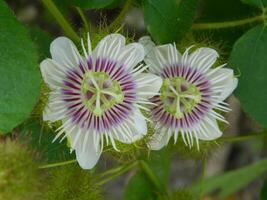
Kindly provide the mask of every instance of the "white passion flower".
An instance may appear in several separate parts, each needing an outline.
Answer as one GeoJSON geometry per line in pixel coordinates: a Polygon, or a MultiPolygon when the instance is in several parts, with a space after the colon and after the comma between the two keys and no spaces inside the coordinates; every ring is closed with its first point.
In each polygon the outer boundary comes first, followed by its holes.
{"type": "Polygon", "coordinates": [[[147,108],[143,105],[151,104],[148,99],[157,94],[161,86],[162,82],[161,78],[155,75],[147,73],[143,73],[148,67],[138,64],[144,59],[144,50],[141,44],[133,43],[126,45],[124,36],[117,34],[111,34],[102,39],[92,52],[90,40],[88,33],[88,39],[87,50],[82,40],[82,48],[84,56],[81,56],[73,42],[65,37],[56,38],[51,44],[50,49],[52,59],[45,59],[40,65],[42,76],[44,80],[51,90],[49,96],[48,102],[43,114],[44,121],[63,121],[54,140],[63,135],[62,140],[66,137],[70,140],[71,148],[75,150],[77,160],[80,166],[85,169],[90,169],[95,166],[101,154],[104,144],[111,143],[117,151],[114,139],[124,143],[133,143],[147,133],[147,127],[145,118],[139,110],[147,108]]]}
{"type": "Polygon", "coordinates": [[[236,88],[238,81],[234,76],[232,69],[224,68],[225,64],[215,68],[212,67],[218,57],[218,53],[213,49],[209,48],[199,48],[189,55],[189,47],[182,56],[176,48],[175,44],[168,44],[160,46],[155,46],[151,40],[147,37],[143,37],[139,41],[146,49],[147,54],[144,60],[149,67],[150,72],[162,77],[163,83],[160,91],[160,95],[154,96],[150,101],[158,105],[151,107],[151,117],[155,124],[155,132],[148,145],[153,150],[159,150],[167,144],[173,134],[175,143],[177,140],[178,134],[180,134],[186,146],[192,147],[195,139],[198,149],[199,147],[198,140],[213,140],[223,135],[218,126],[217,121],[227,122],[224,118],[218,111],[226,112],[230,110],[227,103],[223,102],[232,92],[236,88]]]}

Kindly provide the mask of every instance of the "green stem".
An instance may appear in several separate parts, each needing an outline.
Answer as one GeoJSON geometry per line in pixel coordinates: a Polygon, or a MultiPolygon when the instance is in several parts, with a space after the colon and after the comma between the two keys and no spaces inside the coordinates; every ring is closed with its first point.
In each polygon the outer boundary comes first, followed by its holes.
{"type": "Polygon", "coordinates": [[[132,3],[132,0],[127,0],[124,5],[120,13],[119,14],[111,24],[109,25],[108,29],[110,30],[114,30],[118,25],[119,24],[120,24],[125,15],[129,9],[132,3]]]}
{"type": "Polygon", "coordinates": [[[123,174],[131,169],[137,165],[138,163],[136,160],[135,162],[128,164],[125,165],[125,166],[117,168],[112,169],[99,175],[99,177],[101,177],[105,176],[109,174],[111,174],[110,176],[98,182],[99,185],[102,185],[106,183],[123,174]]]}
{"type": "Polygon", "coordinates": [[[262,138],[267,136],[266,133],[267,132],[263,132],[261,133],[254,133],[246,135],[240,136],[222,137],[218,139],[217,138],[217,142],[231,142],[244,141],[254,139],[261,138],[262,136],[262,138]]]}
{"type": "Polygon", "coordinates": [[[126,164],[115,168],[110,169],[106,171],[104,171],[104,172],[97,175],[96,176],[97,178],[101,178],[111,174],[114,174],[120,172],[122,170],[123,170],[124,167],[129,165],[130,164],[126,164]]]}
{"type": "Polygon", "coordinates": [[[213,29],[234,28],[232,27],[240,26],[257,22],[263,22],[265,18],[264,15],[259,15],[261,16],[250,17],[252,18],[247,18],[239,20],[229,21],[223,22],[205,23],[197,23],[193,24],[192,29],[195,30],[213,29]]]}
{"type": "Polygon", "coordinates": [[[83,9],[81,9],[78,7],[76,7],[77,10],[83,22],[85,30],[87,31],[85,32],[89,32],[89,25],[87,20],[82,10],[83,9]]]}
{"type": "Polygon", "coordinates": [[[51,13],[54,17],[58,23],[62,28],[68,37],[77,42],[81,41],[80,40],[78,36],[71,26],[58,9],[52,0],[42,0],[42,1],[45,6],[51,13]]]}
{"type": "Polygon", "coordinates": [[[43,169],[56,167],[70,164],[77,162],[75,159],[73,160],[72,160],[61,162],[49,164],[41,166],[39,166],[39,169],[43,169]]]}
{"type": "Polygon", "coordinates": [[[150,180],[151,182],[155,187],[158,191],[162,191],[163,189],[162,185],[159,181],[158,179],[150,168],[145,161],[140,160],[139,162],[140,166],[143,171],[147,176],[150,180]]]}

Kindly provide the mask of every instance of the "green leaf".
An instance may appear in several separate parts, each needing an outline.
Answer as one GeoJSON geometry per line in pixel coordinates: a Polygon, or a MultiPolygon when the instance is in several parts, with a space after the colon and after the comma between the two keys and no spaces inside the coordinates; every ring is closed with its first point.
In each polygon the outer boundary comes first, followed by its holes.
{"type": "Polygon", "coordinates": [[[29,27],[30,36],[31,36],[33,42],[34,42],[37,49],[39,53],[39,59],[40,61],[48,57],[50,57],[50,45],[52,41],[52,36],[47,32],[43,30],[37,26],[32,26],[34,27],[29,27]]]}
{"type": "Polygon", "coordinates": [[[198,0],[170,0],[166,1],[158,0],[143,0],[144,14],[144,19],[148,30],[154,39],[160,43],[164,43],[173,42],[181,39],[191,26],[192,24],[198,2],[198,0]]]}
{"type": "Polygon", "coordinates": [[[264,160],[258,161],[258,162],[248,166],[219,175],[213,177],[207,178],[199,182],[192,186],[192,191],[195,192],[199,193],[199,191],[203,192],[203,194],[205,194],[210,193],[214,191],[218,191],[218,197],[222,198],[226,197],[244,187],[267,171],[267,159],[262,159],[264,160]]]}
{"type": "Polygon", "coordinates": [[[235,44],[231,53],[230,57],[229,66],[233,67],[240,70],[241,74],[239,78],[239,84],[237,89],[235,92],[241,103],[244,110],[253,118],[260,123],[263,127],[267,127],[267,117],[266,113],[267,107],[267,94],[264,88],[267,84],[267,66],[266,68],[267,59],[266,55],[267,49],[267,30],[266,26],[260,25],[246,32],[235,44]]]}
{"type": "Polygon", "coordinates": [[[0,53],[0,72],[1,76],[0,83],[0,132],[8,132],[26,119],[30,114],[38,99],[40,87],[40,75],[37,62],[38,58],[36,50],[31,40],[30,39],[26,30],[22,25],[18,23],[15,17],[4,2],[5,1],[0,1],[0,53]]]}
{"type": "MultiPolygon", "coordinates": [[[[144,168],[142,171],[138,171],[130,180],[125,190],[124,195],[124,200],[144,200],[155,199],[157,194],[159,194],[161,191],[158,190],[149,176],[147,170],[145,172],[144,168]]],[[[145,163],[148,168],[149,172],[153,174],[161,186],[163,191],[167,186],[168,181],[169,177],[170,159],[170,149],[168,148],[164,148],[161,150],[156,152],[154,151],[151,152],[148,157],[143,157],[141,158],[145,163]]]]}
{"type": "Polygon", "coordinates": [[[162,150],[158,151],[152,151],[150,154],[148,159],[146,159],[147,164],[148,164],[159,180],[162,184],[162,185],[166,186],[168,182],[169,178],[170,159],[170,149],[168,148],[163,148],[162,150]]]}
{"type": "Polygon", "coordinates": [[[260,197],[261,200],[266,200],[267,198],[267,183],[266,179],[263,183],[261,190],[260,197]]]}
{"type": "Polygon", "coordinates": [[[267,198],[267,180],[265,180],[261,189],[260,198],[260,200],[266,200],[267,198]]]}
{"type": "Polygon", "coordinates": [[[249,4],[249,5],[258,7],[263,8],[267,6],[267,0],[240,0],[244,3],[249,4]]]}
{"type": "Polygon", "coordinates": [[[39,122],[36,120],[31,120],[33,119],[29,120],[24,124],[20,127],[20,135],[25,137],[29,137],[30,139],[30,145],[41,154],[41,159],[49,163],[59,162],[74,159],[75,157],[74,153],[70,154],[70,150],[67,145],[65,140],[60,143],[58,140],[53,143],[52,142],[55,136],[55,134],[52,130],[47,127],[45,127],[41,126],[39,122]]]}
{"type": "Polygon", "coordinates": [[[126,188],[124,192],[123,199],[126,200],[151,200],[155,199],[155,195],[154,190],[155,190],[151,182],[147,179],[145,174],[142,172],[138,172],[132,177],[128,183],[126,188]]]}
{"type": "Polygon", "coordinates": [[[111,8],[116,7],[116,6],[121,4],[124,0],[72,0],[72,3],[77,6],[83,8],[97,9],[106,8],[111,8]]]}

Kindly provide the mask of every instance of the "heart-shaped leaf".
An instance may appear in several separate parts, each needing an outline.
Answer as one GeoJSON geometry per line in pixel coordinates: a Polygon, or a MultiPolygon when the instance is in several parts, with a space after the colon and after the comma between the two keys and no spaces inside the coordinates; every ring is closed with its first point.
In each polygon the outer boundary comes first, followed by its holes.
{"type": "Polygon", "coordinates": [[[239,99],[241,103],[243,108],[247,113],[264,127],[267,127],[267,117],[266,113],[267,107],[267,93],[265,87],[267,84],[267,66],[266,68],[267,59],[266,55],[267,49],[267,27],[263,25],[260,25],[246,32],[235,44],[231,53],[229,66],[233,67],[240,70],[241,74],[239,78],[239,85],[235,93],[239,99]]]}
{"type": "Polygon", "coordinates": [[[179,0],[181,1],[173,0],[169,0],[165,1],[161,0],[143,0],[144,14],[144,19],[148,30],[154,39],[159,42],[162,43],[174,42],[182,38],[186,32],[191,27],[197,6],[199,0],[179,0]]]}
{"type": "Polygon", "coordinates": [[[28,117],[38,99],[40,84],[40,74],[38,68],[38,59],[37,52],[24,27],[18,22],[13,14],[4,2],[5,1],[0,1],[0,53],[0,72],[1,76],[0,81],[0,132],[4,133],[10,131],[28,117]]]}

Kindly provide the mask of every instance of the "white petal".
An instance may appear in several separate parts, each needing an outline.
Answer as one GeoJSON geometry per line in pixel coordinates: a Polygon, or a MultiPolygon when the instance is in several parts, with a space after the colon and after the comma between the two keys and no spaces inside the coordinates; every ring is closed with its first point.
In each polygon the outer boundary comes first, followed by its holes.
{"type": "Polygon", "coordinates": [[[218,126],[217,122],[213,117],[207,116],[206,116],[201,123],[202,131],[203,129],[204,133],[201,131],[196,131],[196,132],[198,139],[204,140],[208,141],[216,139],[220,137],[221,137],[222,133],[218,126]]]}
{"type": "Polygon", "coordinates": [[[45,59],[45,60],[41,62],[40,67],[41,73],[44,80],[48,85],[51,89],[57,89],[61,87],[63,82],[63,78],[65,77],[64,70],[58,66],[52,61],[54,60],[49,59],[45,59]]]}
{"type": "Polygon", "coordinates": [[[50,48],[50,52],[53,60],[55,60],[58,64],[67,68],[76,68],[79,64],[81,57],[76,47],[73,42],[69,39],[65,37],[58,37],[51,43],[50,48]]]}
{"type": "Polygon", "coordinates": [[[94,63],[96,58],[108,58],[108,59],[117,61],[117,65],[119,68],[122,64],[126,68],[130,70],[132,69],[139,63],[143,60],[144,56],[144,50],[141,44],[136,43],[132,43],[125,46],[125,37],[119,34],[110,34],[101,40],[96,47],[93,52],[94,57],[93,55],[94,63]]]}
{"type": "Polygon", "coordinates": [[[145,53],[145,57],[150,53],[152,52],[154,47],[155,47],[155,43],[151,40],[150,36],[145,36],[141,37],[138,41],[144,48],[145,53]]]}
{"type": "Polygon", "coordinates": [[[43,120],[45,121],[49,121],[54,122],[62,119],[66,116],[64,115],[66,108],[65,110],[64,102],[62,102],[58,95],[52,92],[51,92],[49,96],[47,104],[43,112],[43,120]]]}
{"type": "Polygon", "coordinates": [[[226,68],[222,68],[211,74],[208,78],[214,80],[214,87],[222,87],[221,91],[219,95],[219,99],[223,101],[224,100],[230,95],[237,86],[238,82],[238,79],[234,77],[234,73],[232,69],[226,68]],[[216,77],[218,77],[218,82],[216,78],[216,77]]]}
{"type": "Polygon", "coordinates": [[[143,61],[145,53],[144,54],[144,49],[142,45],[138,43],[131,43],[125,46],[121,49],[120,55],[118,59],[119,64],[124,65],[124,67],[128,70],[132,70],[136,65],[142,61],[143,61]]]}
{"type": "Polygon", "coordinates": [[[142,73],[137,76],[136,75],[137,91],[137,96],[139,92],[140,93],[144,93],[143,94],[147,92],[150,93],[150,94],[146,95],[142,95],[140,96],[147,99],[152,97],[155,95],[151,95],[151,93],[158,93],[162,85],[162,81],[161,77],[158,76],[153,74],[147,73],[142,73]]]}
{"type": "Polygon", "coordinates": [[[159,133],[156,133],[152,135],[148,144],[149,149],[154,150],[159,150],[163,148],[163,147],[167,145],[172,135],[172,134],[169,130],[169,132],[165,129],[161,129],[159,133]]]}
{"type": "Polygon", "coordinates": [[[228,81],[227,85],[221,95],[221,99],[223,100],[225,99],[232,94],[232,93],[236,88],[238,84],[238,79],[236,78],[232,78],[228,81]]]}
{"type": "Polygon", "coordinates": [[[216,61],[219,56],[217,52],[213,49],[209,48],[199,48],[193,52],[189,57],[188,63],[191,67],[195,67],[203,71],[205,71],[212,67],[212,66],[216,61]]]}
{"type": "Polygon", "coordinates": [[[100,146],[99,141],[95,140],[94,139],[94,134],[98,134],[96,132],[80,130],[77,126],[70,134],[69,132],[69,137],[71,144],[72,148],[75,149],[76,157],[77,160],[82,169],[91,169],[95,166],[99,159],[102,152],[100,146]],[[79,132],[80,131],[82,131],[78,139],[74,140],[79,132]],[[96,145],[95,142],[99,142],[96,145]],[[73,143],[75,142],[76,144],[73,143]]]}
{"type": "Polygon", "coordinates": [[[121,50],[125,45],[125,37],[120,34],[112,34],[108,35],[101,40],[93,51],[94,59],[99,58],[108,58],[112,60],[117,60],[118,57],[121,50]]]}
{"type": "Polygon", "coordinates": [[[145,119],[139,109],[136,109],[135,113],[134,114],[134,126],[131,127],[133,131],[135,131],[136,134],[135,135],[133,138],[133,141],[135,141],[141,138],[145,135],[147,134],[147,125],[145,119]]]}
{"type": "Polygon", "coordinates": [[[88,146],[85,151],[80,150],[82,149],[77,149],[75,150],[76,154],[76,157],[79,164],[81,168],[86,169],[91,169],[95,166],[99,159],[101,154],[101,152],[96,152],[93,146],[88,146]]]}
{"type": "Polygon", "coordinates": [[[165,44],[167,45],[163,45],[154,47],[152,51],[148,54],[144,60],[147,65],[149,65],[150,69],[152,73],[161,74],[162,70],[166,67],[168,67],[174,64],[178,64],[181,59],[181,55],[180,54],[174,45],[170,44],[165,44]]]}
{"type": "Polygon", "coordinates": [[[123,123],[120,125],[125,128],[124,129],[122,128],[116,130],[116,133],[113,134],[113,137],[123,143],[132,143],[140,139],[145,135],[147,134],[147,125],[145,120],[142,114],[138,108],[136,108],[131,116],[123,123]]]}

